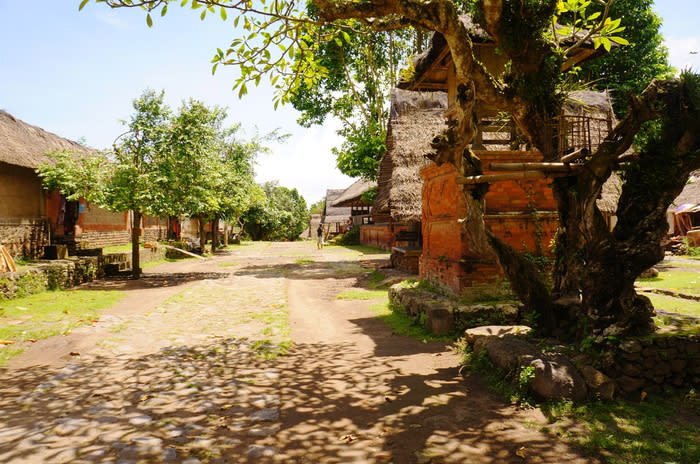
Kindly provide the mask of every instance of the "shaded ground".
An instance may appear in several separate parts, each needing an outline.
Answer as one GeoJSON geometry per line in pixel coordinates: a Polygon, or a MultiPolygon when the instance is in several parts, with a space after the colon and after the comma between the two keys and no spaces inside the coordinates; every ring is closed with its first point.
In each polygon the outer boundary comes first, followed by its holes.
{"type": "Polygon", "coordinates": [[[312,243],[279,243],[243,247],[208,260],[165,264],[149,270],[143,282],[117,281],[92,286],[125,289],[129,296],[102,316],[98,324],[37,343],[0,372],[0,462],[134,463],[138,462],[323,463],[574,463],[595,462],[541,430],[547,422],[539,410],[516,408],[486,390],[480,379],[458,375],[458,357],[442,343],[428,343],[396,336],[371,314],[368,301],[338,300],[335,296],[366,278],[366,267],[385,256],[363,255],[333,246],[317,252],[312,243]],[[289,346],[286,356],[265,359],[289,346]]]}

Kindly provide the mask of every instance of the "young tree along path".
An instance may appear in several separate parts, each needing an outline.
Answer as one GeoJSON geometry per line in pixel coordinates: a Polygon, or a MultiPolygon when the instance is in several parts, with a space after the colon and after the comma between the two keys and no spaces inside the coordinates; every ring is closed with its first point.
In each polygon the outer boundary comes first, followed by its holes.
{"type": "Polygon", "coordinates": [[[101,317],[99,324],[75,330],[72,334],[39,342],[3,369],[0,390],[0,461],[8,463],[39,462],[147,462],[326,463],[349,462],[376,463],[517,463],[594,462],[546,431],[546,419],[538,410],[516,408],[488,390],[478,378],[460,376],[457,356],[442,342],[427,342],[396,335],[368,308],[378,300],[337,299],[346,290],[360,291],[368,273],[359,263],[387,255],[365,255],[334,246],[318,252],[311,242],[248,245],[210,259],[164,264],[147,271],[141,281],[116,282],[106,286],[124,287],[128,297],[101,317]],[[271,354],[289,345],[288,354],[274,358],[271,354]]]}

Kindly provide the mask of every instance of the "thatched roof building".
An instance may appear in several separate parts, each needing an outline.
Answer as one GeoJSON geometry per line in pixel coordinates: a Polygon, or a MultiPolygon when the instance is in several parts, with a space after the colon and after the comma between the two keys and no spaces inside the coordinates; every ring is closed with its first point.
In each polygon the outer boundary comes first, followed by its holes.
{"type": "Polygon", "coordinates": [[[363,194],[377,187],[377,183],[378,182],[364,179],[360,179],[351,185],[334,201],[333,206],[338,207],[349,207],[356,206],[362,203],[361,198],[363,194]]]}
{"type": "Polygon", "coordinates": [[[691,175],[683,190],[679,195],[672,203],[669,208],[669,210],[674,211],[678,208],[684,205],[693,205],[700,206],[700,171],[694,171],[691,175]]]}
{"type": "Polygon", "coordinates": [[[324,212],[322,216],[322,221],[327,224],[330,223],[339,223],[343,224],[347,221],[351,214],[351,207],[344,207],[334,206],[335,201],[341,196],[345,189],[328,189],[326,193],[326,198],[324,212]]]}
{"type": "Polygon", "coordinates": [[[40,164],[50,162],[45,153],[56,151],[65,150],[76,152],[89,152],[90,150],[78,143],[49,132],[20,120],[5,111],[0,110],[0,163],[6,163],[12,165],[33,169],[37,168],[40,164]]]}
{"type": "MultiPolygon", "coordinates": [[[[430,44],[426,51],[413,58],[414,73],[406,79],[399,83],[398,88],[412,90],[447,90],[447,75],[452,64],[452,60],[447,43],[443,35],[437,32],[432,35],[430,44]]],[[[489,69],[493,72],[503,67],[508,58],[501,54],[502,59],[492,59],[494,44],[492,39],[484,29],[474,22],[470,15],[466,14],[459,17],[468,32],[473,44],[476,58],[485,63],[489,69]],[[489,66],[496,63],[498,66],[489,66]]],[[[595,49],[592,39],[588,39],[583,45],[570,53],[563,69],[605,53],[603,46],[595,49]]],[[[563,41],[561,45],[571,45],[585,36],[588,31],[579,31],[576,36],[563,41]]]]}
{"type": "Polygon", "coordinates": [[[447,94],[443,92],[417,92],[394,89],[391,98],[391,116],[387,133],[387,150],[380,163],[377,192],[373,206],[373,216],[390,215],[392,220],[399,222],[420,221],[422,203],[421,196],[422,182],[419,172],[421,168],[431,162],[423,156],[434,151],[430,144],[434,137],[446,128],[444,112],[447,108],[447,94]]]}

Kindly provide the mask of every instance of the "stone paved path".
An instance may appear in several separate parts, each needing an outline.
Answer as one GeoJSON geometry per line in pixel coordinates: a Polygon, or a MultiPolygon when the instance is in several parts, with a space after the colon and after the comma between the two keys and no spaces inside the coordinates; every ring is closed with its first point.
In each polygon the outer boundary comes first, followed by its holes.
{"type": "Polygon", "coordinates": [[[0,372],[0,462],[5,463],[312,463],[576,463],[593,462],[541,430],[547,422],[539,411],[517,409],[487,391],[478,379],[459,376],[457,356],[444,345],[397,337],[368,309],[372,301],[340,300],[335,297],[343,290],[357,286],[366,274],[359,262],[386,256],[365,255],[331,247],[319,252],[309,243],[251,245],[206,261],[167,264],[151,270],[142,283],[108,283],[127,290],[126,299],[103,315],[96,326],[83,328],[68,336],[42,341],[0,372]],[[67,355],[75,349],[80,357],[67,355]]]}

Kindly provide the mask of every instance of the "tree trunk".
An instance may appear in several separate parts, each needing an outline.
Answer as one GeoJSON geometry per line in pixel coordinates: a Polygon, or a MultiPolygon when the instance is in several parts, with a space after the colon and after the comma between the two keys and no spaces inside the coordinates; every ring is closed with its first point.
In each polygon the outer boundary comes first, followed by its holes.
{"type": "Polygon", "coordinates": [[[224,247],[228,247],[229,238],[228,237],[228,223],[226,222],[224,222],[224,244],[223,242],[224,247]]]}
{"type": "Polygon", "coordinates": [[[217,215],[211,222],[212,228],[211,226],[212,232],[211,253],[214,255],[218,246],[218,235],[219,219],[217,215]]]}
{"type": "Polygon", "coordinates": [[[206,222],[204,217],[200,216],[198,219],[199,230],[200,242],[200,251],[203,255],[205,251],[206,239],[206,222]]]}
{"type": "Polygon", "coordinates": [[[141,274],[140,263],[140,249],[139,244],[141,232],[141,224],[142,214],[138,211],[133,211],[133,222],[131,234],[132,256],[132,279],[139,279],[141,274]]]}

